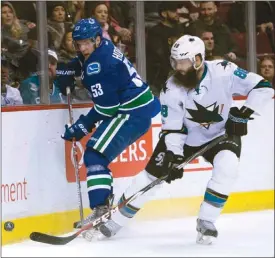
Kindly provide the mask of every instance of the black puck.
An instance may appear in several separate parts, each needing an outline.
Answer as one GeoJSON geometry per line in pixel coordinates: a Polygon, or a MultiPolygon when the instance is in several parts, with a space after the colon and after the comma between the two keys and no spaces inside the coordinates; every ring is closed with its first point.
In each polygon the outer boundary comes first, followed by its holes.
{"type": "Polygon", "coordinates": [[[14,228],[14,223],[10,221],[7,221],[6,223],[5,221],[4,228],[6,231],[12,231],[14,228]]]}

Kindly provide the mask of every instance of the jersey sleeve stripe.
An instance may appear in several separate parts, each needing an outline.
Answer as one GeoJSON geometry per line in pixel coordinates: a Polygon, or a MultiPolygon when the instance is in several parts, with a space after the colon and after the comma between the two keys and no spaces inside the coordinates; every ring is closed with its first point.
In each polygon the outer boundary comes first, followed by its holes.
{"type": "Polygon", "coordinates": [[[137,96],[129,101],[126,102],[120,105],[119,110],[125,111],[129,110],[133,110],[134,109],[139,108],[148,104],[154,100],[154,97],[152,93],[151,92],[149,87],[145,90],[137,96]]]}

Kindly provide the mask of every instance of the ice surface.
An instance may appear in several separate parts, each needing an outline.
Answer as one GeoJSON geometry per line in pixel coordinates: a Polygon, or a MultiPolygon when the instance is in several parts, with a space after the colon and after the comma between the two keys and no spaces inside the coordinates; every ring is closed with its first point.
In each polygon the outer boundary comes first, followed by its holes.
{"type": "Polygon", "coordinates": [[[9,245],[2,247],[2,256],[5,257],[93,257],[140,257],[144,256],[151,257],[223,257],[274,257],[274,210],[268,210],[266,211],[241,213],[233,214],[225,214],[220,217],[216,224],[219,234],[216,243],[210,246],[202,246],[195,243],[196,235],[196,217],[191,217],[180,219],[148,221],[133,221],[116,236],[117,237],[98,242],[88,242],[82,238],[76,239],[64,246],[53,246],[30,241],[9,245]]]}

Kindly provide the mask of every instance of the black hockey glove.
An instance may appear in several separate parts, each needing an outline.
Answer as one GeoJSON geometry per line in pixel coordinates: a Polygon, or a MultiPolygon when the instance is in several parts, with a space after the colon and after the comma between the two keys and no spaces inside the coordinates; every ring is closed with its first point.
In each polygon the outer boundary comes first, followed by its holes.
{"type": "Polygon", "coordinates": [[[173,180],[179,179],[183,177],[183,172],[184,172],[183,168],[181,169],[177,169],[177,166],[183,163],[184,159],[184,157],[180,155],[176,155],[171,151],[166,151],[165,154],[163,162],[162,171],[163,176],[168,175],[166,182],[170,184],[173,180]]]}
{"type": "Polygon", "coordinates": [[[254,119],[249,117],[251,116],[249,115],[253,114],[254,111],[246,107],[242,107],[240,110],[236,107],[232,107],[230,110],[228,119],[225,125],[225,128],[228,135],[232,135],[241,136],[247,135],[247,123],[248,121],[254,119]]]}
{"type": "Polygon", "coordinates": [[[74,91],[76,85],[75,76],[75,71],[71,68],[69,68],[66,64],[62,63],[59,63],[56,70],[56,76],[55,80],[57,84],[58,87],[63,95],[67,96],[66,88],[69,87],[70,87],[71,92],[75,92],[74,91]]]}

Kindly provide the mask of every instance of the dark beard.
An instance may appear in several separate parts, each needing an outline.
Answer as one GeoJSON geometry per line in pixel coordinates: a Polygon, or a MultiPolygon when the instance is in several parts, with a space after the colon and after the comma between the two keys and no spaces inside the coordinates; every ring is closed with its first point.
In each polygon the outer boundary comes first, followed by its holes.
{"type": "Polygon", "coordinates": [[[176,72],[174,75],[175,78],[181,83],[183,87],[190,89],[195,88],[198,82],[197,77],[196,71],[193,67],[186,75],[182,75],[180,72],[176,72]]]}

